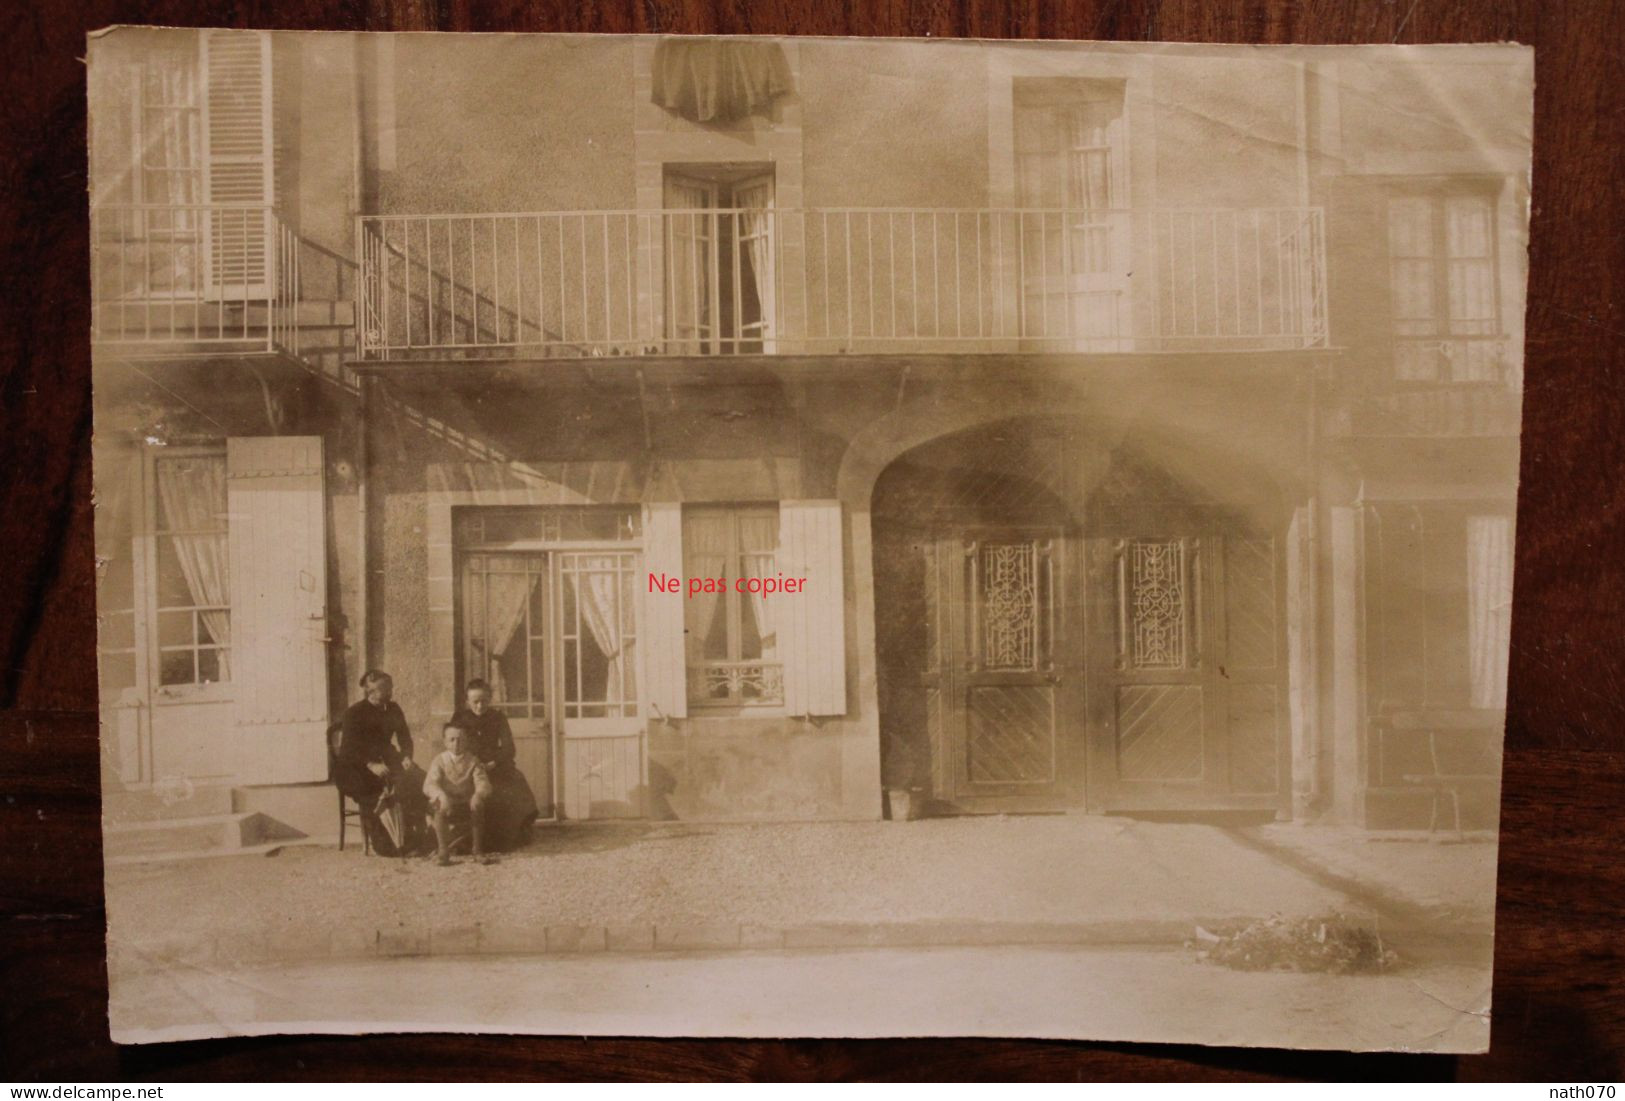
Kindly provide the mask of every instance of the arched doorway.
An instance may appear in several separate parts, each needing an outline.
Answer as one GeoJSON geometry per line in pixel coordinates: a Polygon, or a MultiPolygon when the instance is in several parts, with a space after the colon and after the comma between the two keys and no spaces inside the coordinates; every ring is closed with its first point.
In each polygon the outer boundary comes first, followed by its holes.
{"type": "Polygon", "coordinates": [[[1091,809],[1204,811],[1281,808],[1288,788],[1282,503],[1273,481],[1219,453],[1119,429],[1108,438],[1079,418],[1026,417],[965,430],[918,446],[893,459],[876,481],[872,502],[878,695],[884,782],[926,791],[938,811],[1091,809]]]}

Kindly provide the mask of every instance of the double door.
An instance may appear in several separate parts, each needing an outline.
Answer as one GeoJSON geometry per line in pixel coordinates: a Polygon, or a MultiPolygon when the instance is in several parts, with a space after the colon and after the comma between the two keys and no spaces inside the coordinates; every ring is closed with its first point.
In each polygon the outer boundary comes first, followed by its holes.
{"type": "Polygon", "coordinates": [[[933,795],[961,810],[1052,809],[1209,811],[1277,808],[1284,788],[1283,625],[1278,610],[1278,563],[1272,538],[1219,533],[1148,538],[1076,538],[1057,531],[1009,527],[935,540],[927,549],[927,641],[922,682],[931,734],[933,795]]]}
{"type": "Polygon", "coordinates": [[[574,819],[641,816],[645,813],[646,765],[638,691],[640,676],[635,587],[638,554],[623,550],[552,550],[527,552],[468,553],[464,556],[462,625],[465,678],[479,675],[491,684],[496,704],[508,715],[516,743],[516,763],[530,782],[545,817],[574,819]]]}

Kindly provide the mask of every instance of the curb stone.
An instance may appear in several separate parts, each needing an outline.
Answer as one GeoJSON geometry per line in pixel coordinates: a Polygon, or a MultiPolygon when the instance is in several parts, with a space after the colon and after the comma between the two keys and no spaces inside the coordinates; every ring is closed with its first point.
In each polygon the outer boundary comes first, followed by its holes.
{"type": "MultiPolygon", "coordinates": [[[[1060,923],[939,922],[899,923],[832,922],[785,926],[733,923],[607,924],[562,923],[525,928],[474,924],[433,930],[410,928],[336,931],[327,936],[294,938],[286,931],[220,935],[185,943],[171,937],[143,944],[123,942],[108,945],[108,971],[119,977],[209,963],[225,967],[274,963],[481,955],[519,956],[814,949],[970,947],[1179,947],[1191,938],[1195,925],[1226,928],[1250,919],[1222,917],[1132,922],[1060,923]]],[[[1451,931],[1454,941],[1490,937],[1492,929],[1473,926],[1451,931]]],[[[1397,942],[1416,929],[1387,927],[1383,936],[1397,942]]]]}

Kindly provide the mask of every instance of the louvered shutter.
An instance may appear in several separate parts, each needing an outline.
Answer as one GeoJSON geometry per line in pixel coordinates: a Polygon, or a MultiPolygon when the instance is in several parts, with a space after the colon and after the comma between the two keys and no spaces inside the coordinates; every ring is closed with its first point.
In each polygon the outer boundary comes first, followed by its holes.
{"type": "Polygon", "coordinates": [[[227,451],[228,535],[235,732],[234,769],[243,784],[262,784],[319,781],[327,779],[326,727],[329,721],[327,662],[325,515],[321,437],[230,438],[227,451]]]}
{"type": "Polygon", "coordinates": [[[206,31],[201,37],[201,65],[205,85],[203,129],[205,172],[205,201],[208,205],[206,248],[211,295],[230,301],[267,297],[274,278],[270,208],[274,200],[272,141],[271,43],[267,33],[248,31],[206,31]]]}
{"type": "Polygon", "coordinates": [[[802,593],[773,597],[783,626],[779,631],[779,652],[784,664],[785,709],[792,715],[825,716],[846,714],[843,556],[842,551],[842,513],[839,501],[783,501],[780,506],[779,569],[788,577],[806,577],[802,593]]]}
{"type": "MultiPolygon", "coordinates": [[[[687,700],[684,631],[685,593],[648,592],[648,577],[640,578],[643,587],[644,673],[651,713],[654,717],[681,718],[687,716],[687,700]]],[[[644,506],[644,563],[648,574],[681,578],[683,574],[683,548],[680,504],[658,503],[644,506]]]]}

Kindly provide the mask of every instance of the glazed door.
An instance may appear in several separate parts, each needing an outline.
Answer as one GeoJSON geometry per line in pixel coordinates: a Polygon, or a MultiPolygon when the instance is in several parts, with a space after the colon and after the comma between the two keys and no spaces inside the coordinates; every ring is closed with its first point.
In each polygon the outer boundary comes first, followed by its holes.
{"type": "Polygon", "coordinates": [[[1057,594],[1064,592],[1062,542],[1055,533],[1004,531],[978,538],[938,540],[930,552],[927,591],[928,639],[925,681],[928,720],[933,730],[933,784],[935,796],[965,809],[994,809],[1063,801],[1068,792],[1066,755],[1059,732],[1067,687],[1062,608],[1057,594]]]}
{"type": "Polygon", "coordinates": [[[1277,596],[1281,588],[1274,542],[1270,538],[1208,535],[1089,540],[1086,597],[1088,613],[1088,786],[1090,805],[1100,810],[1186,810],[1275,808],[1283,791],[1282,625],[1277,596]]]}
{"type": "Polygon", "coordinates": [[[570,819],[644,816],[645,757],[638,689],[640,676],[635,582],[639,556],[632,551],[572,551],[556,553],[559,598],[557,623],[560,726],[561,795],[563,815],[570,819]]]}
{"type": "Polygon", "coordinates": [[[515,741],[516,765],[532,785],[542,818],[556,817],[552,703],[555,698],[555,645],[552,631],[550,561],[546,553],[470,554],[464,563],[464,634],[468,675],[484,677],[492,686],[494,702],[508,715],[515,741]]]}

